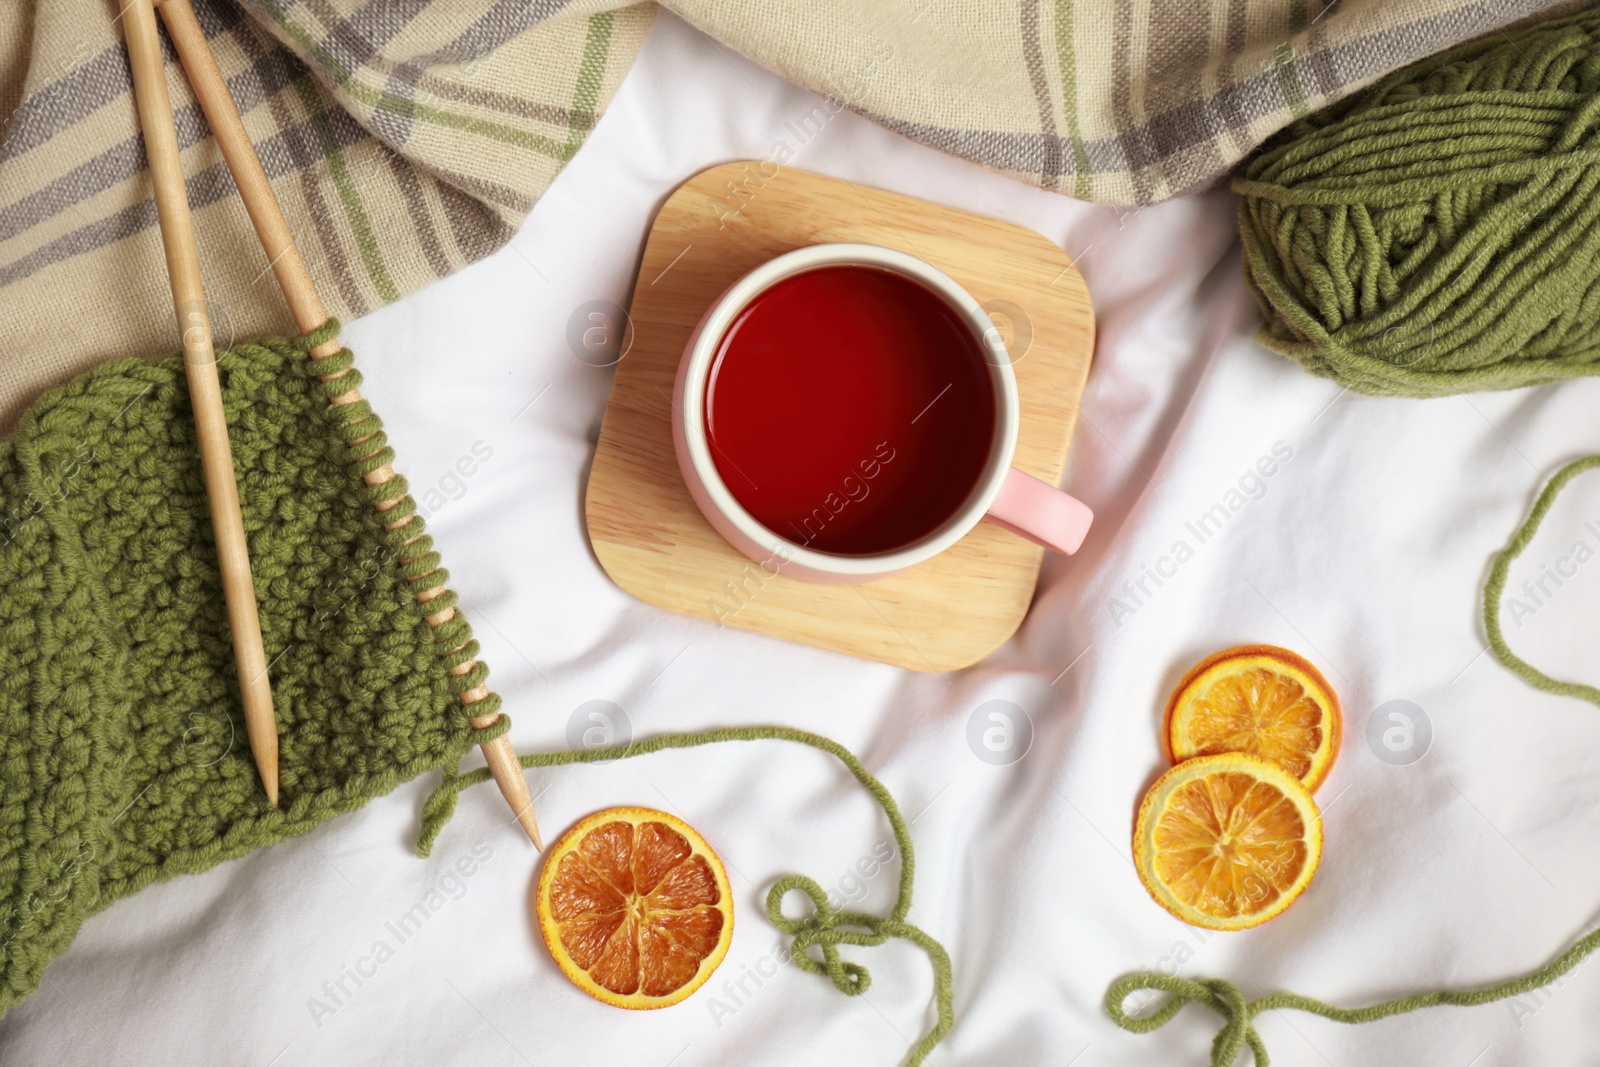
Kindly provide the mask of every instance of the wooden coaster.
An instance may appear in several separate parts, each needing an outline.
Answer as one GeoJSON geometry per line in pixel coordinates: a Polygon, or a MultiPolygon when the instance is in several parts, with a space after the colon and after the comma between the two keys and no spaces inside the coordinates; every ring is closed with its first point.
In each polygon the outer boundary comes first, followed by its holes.
{"type": "Polygon", "coordinates": [[[709,168],[682,184],[661,207],[645,247],[630,310],[632,337],[617,368],[586,491],[586,522],[597,560],[619,586],[646,602],[681,613],[911,669],[942,672],[972,665],[1006,641],[1022,622],[1033,595],[1044,550],[989,523],[982,523],[952,548],[915,568],[882,580],[829,586],[770,574],[726,544],[699,513],[683,484],[672,449],[670,399],[682,349],[703,312],[735,280],[763,262],[798,247],[827,242],[866,242],[903,250],[943,269],[991,311],[1014,357],[1022,418],[1014,465],[1054,485],[1060,480],[1092,354],[1095,323],[1087,289],[1065,253],[1045,237],[1015,225],[767,162],[746,161],[709,168]]]}

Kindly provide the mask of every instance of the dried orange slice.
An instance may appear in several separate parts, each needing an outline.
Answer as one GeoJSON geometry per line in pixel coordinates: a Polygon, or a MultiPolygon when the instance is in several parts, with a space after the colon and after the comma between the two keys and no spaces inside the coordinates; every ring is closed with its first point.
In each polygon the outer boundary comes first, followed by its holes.
{"type": "Polygon", "coordinates": [[[671,814],[646,808],[622,807],[595,813],[579,823],[549,850],[537,888],[536,907],[541,932],[548,948],[563,973],[581,989],[605,1003],[632,1009],[653,1009],[678,1003],[699,988],[723,961],[731,941],[733,923],[732,896],[724,865],[695,829],[671,814]]]}
{"type": "Polygon", "coordinates": [[[1171,768],[1149,789],[1138,811],[1132,848],[1139,877],[1155,901],[1184,922],[1213,929],[1238,930],[1261,924],[1285,910],[1309,884],[1321,860],[1322,819],[1310,793],[1300,781],[1275,764],[1246,754],[1226,753],[1189,759],[1171,768]]]}
{"type": "Polygon", "coordinates": [[[1163,738],[1168,760],[1174,764],[1196,756],[1225,752],[1247,753],[1277,763],[1314,791],[1323,783],[1338,754],[1342,724],[1338,698],[1316,667],[1297,654],[1275,646],[1253,645],[1228,649],[1208,657],[1189,671],[1170,697],[1164,716],[1163,738]]]}

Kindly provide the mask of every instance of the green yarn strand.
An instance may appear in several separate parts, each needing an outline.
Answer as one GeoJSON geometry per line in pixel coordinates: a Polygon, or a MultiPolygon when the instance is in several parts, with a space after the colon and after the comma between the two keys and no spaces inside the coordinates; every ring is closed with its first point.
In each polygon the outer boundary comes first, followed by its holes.
{"type": "Polygon", "coordinates": [[[1478,989],[1433,991],[1390,1000],[1358,1008],[1343,1008],[1297,994],[1280,991],[1248,1001],[1232,983],[1217,979],[1192,980],[1159,972],[1139,972],[1116,979],[1107,990],[1104,1009],[1117,1026],[1134,1033],[1148,1033],[1161,1028],[1190,1003],[1207,1007],[1225,1021],[1211,1048],[1211,1067],[1232,1067],[1245,1047],[1251,1050],[1256,1067],[1269,1067],[1270,1058],[1252,1020],[1264,1011],[1287,1009],[1303,1011],[1339,1023],[1354,1025],[1368,1023],[1426,1008],[1438,1006],[1478,1006],[1525,994],[1555,982],[1600,947],[1600,928],[1586,934],[1545,965],[1520,977],[1478,989]],[[1130,1015],[1125,1006],[1128,998],[1144,990],[1169,994],[1167,1000],[1148,1016],[1130,1015]]]}
{"type": "MultiPolygon", "coordinates": [[[[910,1067],[920,1066],[953,1026],[952,966],[947,952],[937,940],[904,919],[912,903],[915,865],[910,831],[891,793],[846,748],[821,735],[785,727],[744,727],[662,735],[635,743],[604,748],[536,753],[519,757],[525,769],[608,761],[723,742],[781,740],[803,744],[836,757],[878,802],[894,833],[902,860],[896,903],[887,916],[833,909],[816,880],[797,874],[778,879],[766,897],[767,918],[791,940],[790,957],[803,971],[824,976],[844,995],[857,996],[869,989],[872,976],[864,966],[842,958],[838,946],[874,947],[896,938],[908,941],[927,953],[933,972],[936,1024],[913,1045],[905,1062],[910,1067]],[[797,891],[811,903],[809,914],[792,918],[783,911],[784,899],[797,891]]],[[[1270,1055],[1253,1021],[1262,1011],[1298,1010],[1341,1024],[1359,1025],[1435,1006],[1479,1006],[1528,993],[1557,981],[1600,947],[1600,928],[1585,934],[1543,966],[1522,976],[1482,988],[1425,992],[1350,1009],[1287,991],[1247,999],[1234,984],[1222,979],[1190,979],[1159,972],[1139,972],[1121,976],[1107,988],[1103,1008],[1117,1027],[1142,1035],[1166,1026],[1190,1003],[1206,1007],[1224,1021],[1211,1043],[1211,1067],[1233,1067],[1247,1048],[1257,1067],[1269,1067],[1270,1055]],[[1147,1015],[1129,1013],[1128,998],[1144,992],[1167,993],[1166,1000],[1147,1015]]],[[[1526,519],[1494,561],[1484,590],[1483,615],[1491,649],[1506,667],[1538,689],[1600,704],[1600,687],[1553,679],[1514,654],[1506,644],[1498,617],[1510,565],[1526,549],[1562,490],[1578,475],[1600,467],[1600,454],[1565,464],[1544,487],[1526,519]]],[[[490,779],[487,767],[461,774],[452,769],[425,804],[417,850],[425,856],[452,813],[461,790],[490,779]]],[[[509,726],[503,716],[497,725],[474,735],[481,742],[502,735],[509,726]]]]}
{"type": "MultiPolygon", "coordinates": [[[[1517,978],[1479,989],[1434,991],[1385,1001],[1352,1010],[1286,991],[1249,1000],[1231,983],[1218,979],[1189,979],[1158,972],[1138,972],[1121,977],[1109,985],[1103,1006],[1115,1025],[1134,1033],[1149,1033],[1166,1025],[1190,1003],[1204,1006],[1225,1020],[1212,1045],[1211,1067],[1232,1067],[1245,1047],[1249,1047],[1257,1067],[1269,1067],[1269,1055],[1252,1022],[1260,1012],[1281,1009],[1300,1010],[1338,1023],[1363,1024],[1433,1006],[1477,1006],[1528,993],[1560,979],[1600,946],[1600,928],[1587,933],[1542,967],[1517,978]],[[1165,1002],[1147,1015],[1132,1015],[1125,1007],[1129,998],[1145,990],[1169,994],[1165,1002]]],[[[1537,689],[1600,704],[1600,687],[1553,679],[1509,650],[1499,620],[1500,606],[1511,563],[1525,550],[1563,489],[1578,475],[1600,467],[1600,455],[1591,455],[1566,464],[1546,483],[1529,514],[1505,548],[1495,555],[1484,590],[1483,617],[1491,648],[1502,664],[1537,689]]]]}
{"type": "MultiPolygon", "coordinates": [[[[779,879],[768,892],[765,909],[770,922],[791,939],[790,957],[803,971],[824,976],[845,996],[861,995],[871,986],[871,975],[863,965],[841,958],[839,946],[877,947],[895,938],[908,941],[927,953],[933,973],[937,1023],[908,1050],[905,1067],[919,1067],[953,1026],[953,973],[949,955],[940,942],[904,919],[912,904],[915,868],[913,844],[903,815],[888,789],[843,746],[821,735],[786,727],[745,727],[667,734],[634,743],[603,748],[535,753],[519,757],[525,769],[604,762],[724,742],[782,740],[806,745],[836,757],[880,805],[892,829],[902,858],[896,903],[887,916],[832,909],[819,882],[798,873],[779,879]],[[785,899],[796,891],[810,901],[810,913],[792,918],[782,910],[785,899]]],[[[1162,1028],[1191,1003],[1206,1007],[1224,1020],[1211,1047],[1211,1067],[1232,1067],[1247,1047],[1257,1067],[1269,1067],[1270,1055],[1253,1022],[1264,1011],[1293,1009],[1345,1024],[1364,1024],[1434,1006],[1478,1006],[1531,992],[1560,979],[1600,946],[1600,928],[1586,934],[1541,968],[1508,981],[1476,989],[1431,991],[1350,1009],[1288,991],[1247,999],[1234,984],[1220,979],[1190,979],[1159,972],[1136,972],[1117,979],[1108,987],[1103,1007],[1113,1022],[1126,1031],[1143,1034],[1162,1028]],[[1146,1016],[1128,1012],[1127,999],[1141,992],[1168,993],[1166,1001],[1146,1016]]],[[[462,774],[451,771],[425,803],[417,851],[424,856],[451,815],[460,791],[491,779],[486,767],[462,774]]],[[[1558,488],[1578,472],[1600,465],[1600,456],[1565,467],[1542,496],[1529,525],[1535,528],[1558,488]]],[[[485,742],[506,732],[504,716],[500,722],[474,737],[485,742]]]]}
{"type": "MultiPolygon", "coordinates": [[[[795,728],[755,726],[666,734],[629,744],[597,748],[535,753],[519,756],[525,769],[611,761],[719,743],[775,740],[803,744],[837,758],[879,804],[893,832],[901,860],[896,902],[886,917],[858,911],[835,911],[829,904],[825,890],[812,878],[793,874],[778,880],[768,892],[765,909],[772,924],[791,938],[790,958],[802,970],[827,977],[837,990],[850,997],[862,994],[871,986],[871,975],[863,965],[842,959],[838,946],[875,947],[894,939],[909,941],[928,956],[933,973],[936,1022],[909,1050],[904,1067],[918,1067],[948,1033],[954,1022],[952,967],[948,953],[936,939],[904,919],[912,904],[915,869],[913,844],[907,823],[891,793],[847,748],[824,736],[795,728]],[[792,918],[783,912],[784,899],[796,891],[810,901],[810,914],[792,918]]],[[[461,790],[490,779],[487,767],[462,774],[447,771],[445,780],[425,802],[417,851],[425,856],[453,810],[461,790]]],[[[505,732],[505,725],[497,724],[474,738],[484,742],[505,732]]]]}
{"type": "Polygon", "coordinates": [[[1483,619],[1490,647],[1501,664],[1535,688],[1557,695],[1572,697],[1600,705],[1600,689],[1592,685],[1554,679],[1514,653],[1506,642],[1500,622],[1501,602],[1511,563],[1526,549],[1561,491],[1579,474],[1600,467],[1600,455],[1592,455],[1567,464],[1555,474],[1541,492],[1527,518],[1504,549],[1495,556],[1484,590],[1483,603],[1483,619]]]}
{"type": "MultiPolygon", "coordinates": [[[[839,946],[875,947],[894,939],[906,940],[926,952],[933,970],[936,1023],[907,1052],[906,1067],[920,1066],[953,1026],[953,982],[950,956],[937,940],[904,919],[912,904],[915,864],[910,831],[892,794],[846,748],[821,735],[786,727],[741,727],[662,735],[625,745],[527,754],[519,758],[525,769],[603,762],[726,742],[778,740],[803,744],[836,757],[877,801],[892,829],[902,860],[896,903],[887,916],[832,909],[819,882],[797,873],[777,880],[766,896],[768,920],[791,939],[790,958],[803,970],[826,977],[843,994],[856,997],[871,987],[871,975],[863,965],[841,958],[839,946]],[[810,903],[809,914],[791,917],[782,908],[790,893],[801,893],[810,903]]],[[[1113,1022],[1126,1031],[1143,1034],[1162,1028],[1191,1003],[1206,1007],[1224,1021],[1211,1047],[1211,1067],[1232,1067],[1247,1047],[1258,1067],[1269,1067],[1270,1055],[1253,1022],[1264,1011],[1293,1009],[1345,1024],[1363,1024],[1434,1006],[1478,1006],[1527,993],[1560,979],[1600,946],[1600,928],[1586,934],[1541,968],[1508,981],[1477,989],[1432,991],[1350,1009],[1288,991],[1247,999],[1234,984],[1220,979],[1190,979],[1159,972],[1137,972],[1117,979],[1108,987],[1103,1007],[1113,1022]],[[1141,992],[1166,993],[1166,1001],[1146,1016],[1128,1012],[1128,999],[1141,992]]],[[[465,788],[491,780],[486,767],[464,774],[450,773],[425,804],[418,853],[426,855],[465,788]]],[[[477,738],[484,741],[505,732],[504,719],[477,738]]],[[[1592,457],[1585,467],[1600,465],[1600,457],[1592,457]]]]}
{"type": "Polygon", "coordinates": [[[1531,24],[1462,45],[1396,72],[1348,100],[1298,121],[1273,138],[1236,178],[1245,277],[1265,317],[1259,341],[1316,373],[1363,393],[1422,397],[1536,385],[1600,372],[1600,7],[1570,17],[1531,24]]]}

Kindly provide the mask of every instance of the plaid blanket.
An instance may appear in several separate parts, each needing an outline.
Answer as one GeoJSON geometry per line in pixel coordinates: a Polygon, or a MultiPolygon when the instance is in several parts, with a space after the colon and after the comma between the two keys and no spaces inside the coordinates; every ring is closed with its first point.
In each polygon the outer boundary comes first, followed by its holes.
{"type": "MultiPolygon", "coordinates": [[[[1215,181],[1274,130],[1414,59],[1528,16],[1583,5],[1555,0],[1023,0],[1002,5],[940,0],[667,0],[667,6],[714,39],[906,136],[1049,189],[1105,203],[1153,202],[1215,181]]],[[[194,4],[331,313],[349,319],[391,301],[501,247],[587,136],[643,43],[656,7],[594,0],[199,0],[194,4]]],[[[170,304],[123,46],[110,0],[54,0],[50,4],[0,3],[0,417],[3,429],[37,393],[106,358],[174,348],[170,304]]],[[[207,127],[170,52],[168,73],[219,342],[283,329],[289,319],[207,127]]]]}

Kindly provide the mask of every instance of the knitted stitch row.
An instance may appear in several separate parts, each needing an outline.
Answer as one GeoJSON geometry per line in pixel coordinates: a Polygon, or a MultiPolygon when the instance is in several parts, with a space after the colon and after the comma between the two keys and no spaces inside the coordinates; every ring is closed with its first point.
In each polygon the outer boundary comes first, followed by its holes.
{"type": "MultiPolygon", "coordinates": [[[[414,598],[412,579],[446,580],[401,480],[368,487],[361,475],[394,459],[366,404],[336,407],[326,400],[358,383],[348,375],[330,384],[321,375],[351,367],[348,351],[313,365],[306,354],[329,335],[269,339],[224,353],[221,369],[282,738],[283,808],[266,806],[247,750],[180,360],[111,363],[40,399],[0,456],[0,1014],[31,992],[87,916],[155,880],[196,871],[305,831],[429,769],[443,771],[443,781],[424,806],[418,853],[427,854],[464,788],[489,779],[487,769],[459,773],[465,751],[509,728],[505,715],[487,731],[472,731],[456,697],[484,681],[486,667],[453,678],[448,671],[479,651],[460,616],[434,631],[414,598]],[[360,438],[378,450],[363,460],[349,446],[360,438]]],[[[903,857],[896,902],[888,915],[833,910],[816,881],[796,874],[778,880],[767,894],[767,917],[792,939],[792,960],[853,996],[870,987],[868,970],[839,952],[904,939],[925,951],[934,971],[934,1023],[906,1055],[907,1067],[922,1063],[954,1025],[952,963],[941,943],[908,921],[915,870],[910,832],[890,792],[847,749],[824,737],[785,727],[746,727],[664,735],[620,747],[523,755],[527,768],[605,761],[716,743],[773,740],[801,743],[836,757],[879,803],[903,857]],[[811,900],[810,914],[787,916],[782,903],[795,890],[811,900]]],[[[1192,1002],[1222,1015],[1210,1062],[1227,1067],[1247,1048],[1266,1067],[1267,1051],[1252,1023],[1261,1011],[1293,1007],[1344,1023],[1368,1022],[1435,1005],[1480,1005],[1550,984],[1600,946],[1594,930],[1534,972],[1489,987],[1427,992],[1349,1010],[1288,992],[1247,1000],[1232,983],[1147,972],[1124,976],[1108,988],[1105,1007],[1115,1024],[1141,1034],[1162,1027],[1192,1002]],[[1170,999],[1149,1015],[1130,1015],[1125,1002],[1141,990],[1166,992],[1170,999]]],[[[1497,601],[1506,566],[1525,546],[1563,485],[1600,460],[1592,456],[1560,471],[1495,566],[1485,608],[1497,601]]],[[[1589,687],[1551,682],[1540,687],[1593,700],[1589,687]]]]}
{"type": "MultiPolygon", "coordinates": [[[[485,681],[486,667],[454,678],[449,669],[479,652],[460,615],[435,631],[424,618],[454,598],[417,605],[410,579],[433,572],[439,560],[401,480],[368,487],[361,475],[395,458],[367,404],[330,406],[329,398],[356,385],[355,370],[331,384],[320,377],[351,366],[348,351],[314,364],[307,356],[321,334],[295,340],[268,338],[221,354],[220,369],[280,733],[282,808],[267,806],[248,750],[184,372],[180,358],[109,363],[40,398],[0,449],[0,1015],[37,988],[48,963],[64,950],[86,917],[155,880],[191,873],[303,832],[428,770],[452,768],[477,741],[456,695],[485,681]]],[[[473,706],[475,715],[499,707],[493,699],[473,706]]]]}

